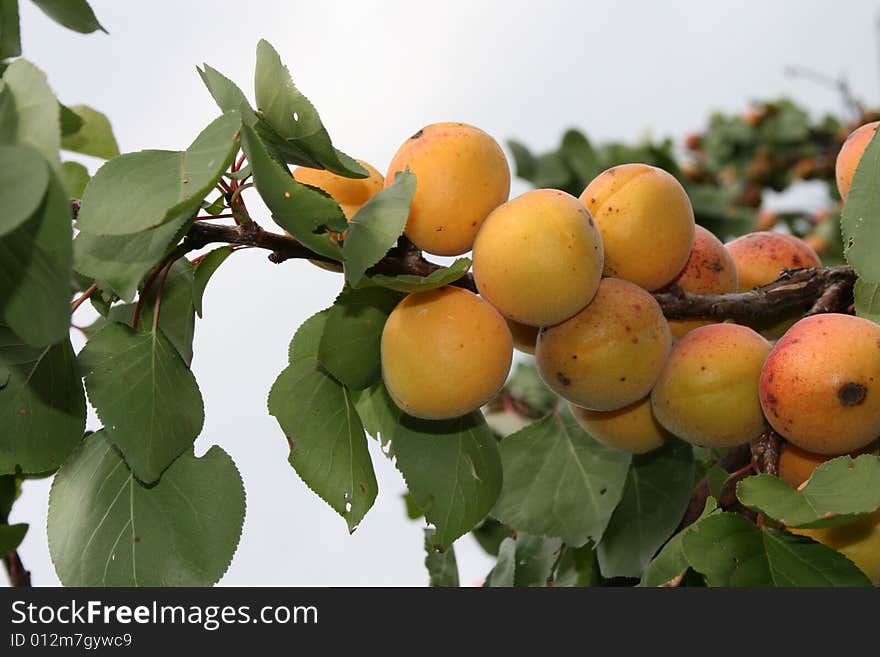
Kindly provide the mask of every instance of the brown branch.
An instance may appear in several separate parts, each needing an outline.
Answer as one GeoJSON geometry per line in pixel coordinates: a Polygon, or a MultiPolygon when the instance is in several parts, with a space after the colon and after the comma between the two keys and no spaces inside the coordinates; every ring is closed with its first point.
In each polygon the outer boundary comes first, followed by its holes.
{"type": "Polygon", "coordinates": [[[779,470],[779,461],[784,440],[776,431],[768,427],[758,440],[752,443],[751,448],[752,455],[756,462],[758,471],[762,473],[778,476],[779,470]]]}
{"type": "Polygon", "coordinates": [[[4,556],[3,561],[12,587],[29,588],[32,586],[30,572],[24,566],[18,552],[14,551],[4,556]]]}
{"type": "MultiPolygon", "coordinates": [[[[740,513],[754,520],[755,514],[741,505],[736,495],[736,485],[738,481],[751,474],[749,467],[752,461],[751,447],[747,444],[729,449],[719,462],[720,466],[729,473],[733,475],[725,484],[717,502],[720,508],[740,513]]],[[[694,523],[703,511],[707,500],[710,494],[708,480],[704,477],[695,487],[683,518],[677,531],[681,530],[694,523]]]]}

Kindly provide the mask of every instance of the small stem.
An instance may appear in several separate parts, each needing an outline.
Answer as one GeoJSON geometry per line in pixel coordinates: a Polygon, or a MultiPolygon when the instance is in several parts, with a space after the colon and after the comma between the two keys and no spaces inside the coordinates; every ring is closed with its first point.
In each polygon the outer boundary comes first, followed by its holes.
{"type": "Polygon", "coordinates": [[[230,218],[235,218],[235,214],[218,214],[220,215],[215,215],[201,216],[196,218],[197,221],[203,221],[219,219],[230,218]]]}
{"type": "Polygon", "coordinates": [[[250,188],[254,186],[253,182],[240,185],[236,186],[230,197],[229,201],[229,205],[232,206],[239,201],[241,193],[244,189],[250,188]]]}
{"type": "Polygon", "coordinates": [[[232,171],[235,172],[239,171],[246,157],[246,153],[242,152],[234,164],[233,163],[232,171]]]}
{"type": "Polygon", "coordinates": [[[163,292],[165,283],[169,272],[176,259],[176,258],[170,260],[164,268],[164,272],[160,281],[157,291],[152,324],[152,332],[155,334],[157,330],[163,292]]]}
{"type": "Polygon", "coordinates": [[[74,300],[71,304],[71,313],[75,312],[97,289],[97,283],[94,283],[84,291],[81,296],[74,300]]]}
{"type": "Polygon", "coordinates": [[[154,281],[161,271],[164,265],[160,265],[155,268],[146,281],[143,288],[140,293],[133,313],[131,327],[136,329],[145,299],[154,281]]]}

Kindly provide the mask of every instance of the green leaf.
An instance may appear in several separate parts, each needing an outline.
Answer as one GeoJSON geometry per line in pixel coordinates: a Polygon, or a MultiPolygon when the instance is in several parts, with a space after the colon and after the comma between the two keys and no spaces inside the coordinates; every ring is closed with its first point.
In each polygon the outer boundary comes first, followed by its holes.
{"type": "Polygon", "coordinates": [[[358,290],[345,289],[339,296],[328,313],[318,353],[318,362],[333,376],[351,390],[365,389],[378,380],[381,374],[380,343],[386,319],[402,297],[399,293],[380,288],[367,288],[358,290]]]}
{"type": "Polygon", "coordinates": [[[535,174],[537,166],[534,156],[526,146],[514,140],[508,140],[507,145],[513,156],[516,172],[516,176],[531,181],[535,174]]]}
{"type": "Polygon", "coordinates": [[[205,290],[210,279],[219,267],[233,251],[232,246],[226,246],[215,249],[204,256],[195,266],[194,278],[192,292],[193,304],[196,312],[201,319],[202,315],[202,303],[205,290]]]}
{"type": "Polygon", "coordinates": [[[713,463],[707,470],[705,474],[710,494],[717,499],[721,499],[725,487],[731,476],[729,472],[722,467],[717,463],[713,463]]]}
{"type": "Polygon", "coordinates": [[[880,283],[880,263],[876,257],[877,250],[880,246],[880,189],[876,183],[880,178],[880,138],[875,134],[865,149],[857,166],[841,217],[841,226],[846,260],[851,265],[858,275],[872,282],[880,283]]]}
{"type": "Polygon", "coordinates": [[[257,59],[255,75],[255,95],[259,113],[273,130],[303,153],[307,159],[295,163],[318,168],[323,168],[342,176],[356,178],[368,178],[369,173],[353,159],[335,148],[314,106],[294,85],[288,69],[282,62],[276,50],[266,41],[261,39],[257,47],[257,59]]]}
{"type": "Polygon", "coordinates": [[[160,329],[155,332],[139,333],[122,324],[110,323],[91,338],[78,356],[89,398],[106,430],[108,437],[121,451],[134,475],[147,484],[158,480],[164,470],[181,454],[191,447],[202,428],[204,420],[204,406],[196,380],[173,345],[160,329]]]}
{"type": "Polygon", "coordinates": [[[317,336],[313,330],[321,327],[326,317],[320,313],[305,323],[295,335],[291,349],[291,363],[279,376],[271,388],[268,401],[269,413],[275,417],[287,437],[290,448],[289,461],[304,483],[345,519],[350,531],[354,531],[373,504],[379,491],[367,446],[364,430],[355,408],[351,393],[322,369],[317,360],[317,336]]]}
{"type": "Polygon", "coordinates": [[[536,417],[543,417],[552,411],[557,406],[559,399],[541,380],[534,362],[519,362],[505,385],[505,390],[516,402],[519,409],[527,411],[529,416],[536,417]]]}
{"type": "Polygon", "coordinates": [[[242,144],[253,171],[254,183],[263,200],[272,213],[273,220],[310,249],[328,257],[341,260],[343,251],[325,230],[342,232],[347,226],[344,214],[336,201],[319,189],[296,182],[288,170],[271,157],[265,145],[250,127],[244,126],[242,144]]]}
{"type": "Polygon", "coordinates": [[[706,501],[703,511],[696,521],[672,537],[658,554],[645,569],[638,587],[651,587],[664,586],[681,576],[690,567],[683,550],[683,540],[685,535],[692,530],[697,523],[717,510],[717,501],[710,495],[706,501]]]}
{"type": "Polygon", "coordinates": [[[5,555],[17,549],[27,532],[28,528],[28,524],[21,523],[12,525],[0,524],[0,554],[5,555]]]}
{"type": "Polygon", "coordinates": [[[77,222],[80,230],[96,235],[129,235],[155,228],[175,219],[181,214],[194,212],[209,193],[230,164],[239,145],[241,118],[237,112],[231,112],[221,116],[204,129],[186,151],[169,151],[149,150],[126,154],[110,160],[99,169],[85,190],[77,222]]]}
{"type": "Polygon", "coordinates": [[[67,28],[83,34],[87,34],[99,30],[107,33],[106,29],[97,21],[93,11],[86,0],[32,0],[42,11],[54,21],[67,28]]]}
{"type": "Polygon", "coordinates": [[[513,537],[503,539],[499,547],[496,564],[488,574],[484,583],[484,587],[513,587],[515,574],[516,560],[516,542],[513,537]]]}
{"type": "Polygon", "coordinates": [[[854,564],[841,554],[808,538],[791,534],[767,527],[760,529],[742,515],[722,512],[710,516],[696,524],[682,539],[684,553],[690,566],[705,576],[709,586],[790,587],[840,586],[845,587],[870,586],[869,580],[854,564]]]}
{"type": "Polygon", "coordinates": [[[18,0],[0,0],[0,60],[9,58],[21,56],[20,28],[18,0]]]}
{"type": "Polygon", "coordinates": [[[421,292],[436,289],[450,284],[458,280],[467,273],[471,265],[471,260],[467,258],[459,258],[447,267],[442,267],[425,276],[407,274],[392,276],[380,274],[373,275],[362,280],[361,285],[371,284],[404,293],[421,292]]]}
{"type": "Polygon", "coordinates": [[[15,502],[20,495],[21,490],[20,483],[20,479],[14,475],[0,475],[0,519],[8,519],[9,514],[15,502]]]}
{"type": "Polygon", "coordinates": [[[204,70],[197,68],[197,72],[222,112],[238,111],[241,115],[244,125],[254,126],[257,118],[249,102],[238,86],[220,72],[204,63],[204,70]]]}
{"type": "Polygon", "coordinates": [[[379,261],[396,243],[406,224],[413,195],[415,191],[416,176],[406,171],[397,174],[392,185],[384,189],[372,197],[351,219],[343,246],[346,282],[356,288],[368,269],[379,261]]]}
{"type": "Polygon", "coordinates": [[[491,517],[488,517],[470,532],[471,534],[485,552],[492,556],[497,556],[500,545],[503,540],[512,535],[512,531],[491,517]]]}
{"type": "Polygon", "coordinates": [[[576,130],[568,130],[563,136],[560,152],[566,163],[578,178],[583,187],[604,170],[598,159],[598,155],[587,138],[580,132],[576,130]]]}
{"type": "Polygon", "coordinates": [[[68,107],[59,102],[60,122],[62,139],[77,132],[83,126],[83,119],[68,107]]]}
{"type": "Polygon", "coordinates": [[[485,587],[521,587],[546,586],[551,576],[553,567],[559,556],[559,551],[563,548],[561,539],[547,539],[519,532],[515,537],[505,538],[499,547],[496,565],[486,578],[485,587]]]}
{"type": "Polygon", "coordinates": [[[423,513],[416,503],[414,497],[408,492],[406,492],[401,495],[405,505],[407,518],[410,520],[417,520],[424,517],[423,513]]]}
{"type": "Polygon", "coordinates": [[[504,485],[492,515],[509,527],[541,536],[562,538],[566,543],[578,548],[590,540],[596,542],[601,538],[623,493],[631,458],[628,453],[603,446],[583,431],[568,411],[556,412],[501,440],[500,447],[504,476],[504,485]]]}
{"type": "Polygon", "coordinates": [[[694,468],[693,453],[690,444],[677,440],[670,440],[663,446],[646,454],[633,456],[622,499],[615,510],[597,549],[598,560],[603,577],[640,577],[652,558],[677,527],[687,507],[693,486],[694,468]]]}
{"type": "Polygon", "coordinates": [[[49,168],[41,155],[31,148],[11,145],[0,145],[0,207],[4,210],[0,215],[0,237],[7,234],[22,224],[36,212],[44,198],[49,184],[50,174],[49,168]]]}
{"type": "Polygon", "coordinates": [[[107,159],[119,156],[119,148],[109,120],[106,115],[88,106],[78,105],[70,108],[81,120],[81,126],[77,131],[63,138],[61,144],[63,149],[97,157],[107,159]]]}
{"type": "Polygon", "coordinates": [[[801,490],[796,490],[777,477],[763,474],[746,478],[740,481],[737,487],[737,494],[741,502],[749,508],[766,515],[789,527],[815,528],[842,524],[874,511],[880,506],[880,457],[866,454],[857,457],[843,456],[827,461],[816,468],[805,486],[801,490]]]}
{"type": "Polygon", "coordinates": [[[11,137],[12,143],[34,147],[56,169],[60,167],[59,151],[60,147],[60,107],[46,80],[45,74],[27,60],[19,59],[11,63],[3,74],[3,78],[11,94],[16,117],[14,131],[9,135],[7,129],[3,131],[7,139],[11,137]]]}
{"type": "Polygon", "coordinates": [[[27,474],[46,472],[57,468],[82,439],[86,421],[86,404],[82,384],[71,345],[69,340],[41,349],[29,347],[6,327],[0,326],[0,361],[7,369],[10,376],[0,392],[0,473],[14,473],[18,469],[27,474]]]}
{"type": "MultiPolygon", "coordinates": [[[[391,403],[383,382],[381,380],[367,389],[351,391],[358,414],[368,434],[376,439],[380,444],[385,455],[390,458],[394,457],[393,447],[390,441],[390,429],[397,421],[396,407],[391,403]]],[[[424,514],[419,509],[419,517],[424,514]]]]}
{"type": "Polygon", "coordinates": [[[49,183],[48,190],[39,208],[28,220],[0,239],[0,318],[32,346],[46,346],[63,340],[69,332],[72,265],[72,234],[70,205],[61,182],[52,174],[49,183]]]}
{"type": "Polygon", "coordinates": [[[245,513],[245,494],[239,473],[231,458],[219,447],[213,446],[199,459],[190,450],[174,461],[155,486],[146,487],[137,480],[102,430],[92,435],[56,475],[50,493],[47,525],[50,553],[60,580],[67,586],[157,587],[180,586],[203,587],[215,584],[227,570],[239,542],[245,513]]]}
{"type": "Polygon", "coordinates": [[[559,587],[594,587],[602,585],[603,581],[600,571],[598,561],[594,547],[589,543],[580,548],[571,548],[567,546],[563,547],[565,551],[558,565],[555,579],[553,585],[559,587]]]}
{"type": "Polygon", "coordinates": [[[81,198],[88,183],[91,178],[87,168],[83,165],[77,162],[69,161],[64,161],[61,166],[62,175],[67,195],[71,198],[81,198]]]}
{"type": "Polygon", "coordinates": [[[855,309],[857,315],[875,322],[880,323],[880,283],[873,283],[860,278],[855,281],[854,289],[855,309]]]}
{"type": "Polygon", "coordinates": [[[459,587],[459,577],[454,549],[451,545],[447,550],[442,551],[435,548],[434,534],[435,530],[431,528],[424,528],[425,536],[424,545],[426,553],[425,564],[429,574],[429,586],[434,587],[459,587]]]}
{"type": "Polygon", "coordinates": [[[300,325],[291,341],[288,351],[289,364],[293,364],[308,358],[317,359],[320,344],[329,313],[328,308],[313,315],[300,325]]]}

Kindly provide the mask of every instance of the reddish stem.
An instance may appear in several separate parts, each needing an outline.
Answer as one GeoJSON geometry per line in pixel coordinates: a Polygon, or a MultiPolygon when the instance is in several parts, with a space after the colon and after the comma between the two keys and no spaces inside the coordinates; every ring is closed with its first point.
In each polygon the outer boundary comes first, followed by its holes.
{"type": "Polygon", "coordinates": [[[71,313],[75,312],[97,289],[97,283],[94,283],[86,289],[81,296],[74,300],[71,304],[71,313]]]}

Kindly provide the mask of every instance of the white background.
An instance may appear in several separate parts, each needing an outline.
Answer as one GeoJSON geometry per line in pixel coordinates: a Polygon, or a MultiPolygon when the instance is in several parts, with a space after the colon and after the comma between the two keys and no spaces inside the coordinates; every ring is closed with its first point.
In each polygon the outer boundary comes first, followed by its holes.
{"type": "MultiPolygon", "coordinates": [[[[555,146],[565,127],[579,126],[594,140],[635,139],[647,133],[680,137],[703,126],[709,110],[741,111],[750,100],[790,95],[816,112],[842,109],[835,91],[785,74],[786,66],[797,65],[848,78],[858,95],[876,104],[878,84],[875,2],[667,2],[459,1],[237,1],[91,0],[97,16],[111,34],[78,35],[51,23],[26,0],[22,0],[23,54],[43,68],[62,103],[86,103],[108,114],[123,152],[152,148],[182,149],[219,113],[194,69],[205,61],[236,81],[251,97],[255,46],[261,36],[272,42],[292,71],[297,86],[315,103],[337,147],[384,170],[397,145],[427,122],[462,121],[482,127],[501,142],[512,137],[540,150],[555,146]]],[[[381,494],[353,536],[348,536],[344,521],[308,490],[287,463],[287,442],[266,409],[267,390],[286,362],[286,346],[299,323],[332,301],[341,284],[339,277],[300,261],[274,266],[255,250],[236,254],[219,269],[205,297],[205,318],[197,324],[194,369],[205,400],[207,418],[196,452],[218,443],[235,458],[245,481],[249,506],[241,543],[223,585],[425,585],[421,524],[405,519],[401,478],[371,441],[381,494]]],[[[57,584],[44,532],[49,482],[28,482],[10,520],[32,524],[20,552],[37,585],[57,584]]],[[[477,584],[492,564],[468,536],[456,544],[463,584],[477,584]]],[[[515,181],[513,195],[527,188],[515,181]]],[[[84,160],[94,172],[98,161],[84,160]]]]}

